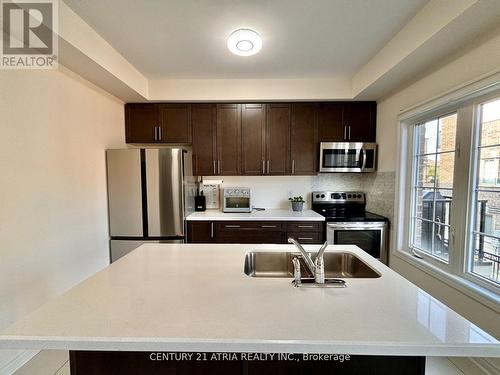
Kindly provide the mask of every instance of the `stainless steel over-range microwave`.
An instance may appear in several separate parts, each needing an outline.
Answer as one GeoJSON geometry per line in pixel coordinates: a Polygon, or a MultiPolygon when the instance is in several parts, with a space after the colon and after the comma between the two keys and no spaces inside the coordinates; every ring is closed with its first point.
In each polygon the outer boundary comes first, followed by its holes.
{"type": "Polygon", "coordinates": [[[372,172],[376,171],[377,144],[375,143],[351,142],[320,142],[320,172],[372,172]]]}

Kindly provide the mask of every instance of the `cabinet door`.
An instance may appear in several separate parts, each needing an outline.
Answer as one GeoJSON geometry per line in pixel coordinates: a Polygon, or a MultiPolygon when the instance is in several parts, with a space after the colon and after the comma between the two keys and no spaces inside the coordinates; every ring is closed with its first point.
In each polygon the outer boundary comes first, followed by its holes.
{"type": "Polygon", "coordinates": [[[269,162],[269,167],[268,174],[275,175],[284,175],[290,173],[289,166],[290,168],[290,136],[291,114],[291,104],[268,104],[267,109],[266,134],[266,158],[269,162]]]}
{"type": "Polygon", "coordinates": [[[241,174],[241,104],[218,104],[217,109],[217,171],[219,175],[237,175],[241,174]]]}
{"type": "Polygon", "coordinates": [[[187,243],[212,243],[214,240],[214,223],[209,221],[188,221],[187,228],[187,243]]]}
{"type": "Polygon", "coordinates": [[[158,141],[158,117],[157,106],[154,104],[125,104],[125,111],[126,135],[126,143],[149,143],[158,141]]]}
{"type": "Polygon", "coordinates": [[[376,102],[352,102],[350,103],[346,103],[344,111],[344,124],[347,126],[348,140],[354,142],[360,141],[369,142],[376,142],[376,102]]]}
{"type": "Polygon", "coordinates": [[[291,173],[298,175],[315,175],[318,173],[317,166],[317,155],[319,151],[317,148],[317,113],[318,105],[314,103],[297,103],[292,105],[291,147],[291,173]]]}
{"type": "Polygon", "coordinates": [[[319,105],[318,120],[318,132],[319,142],[331,142],[344,141],[346,136],[346,129],[343,122],[343,103],[322,103],[319,105]]]}
{"type": "Polygon", "coordinates": [[[212,104],[193,104],[191,112],[193,158],[194,174],[198,176],[208,176],[216,174],[216,162],[217,158],[216,153],[216,105],[212,104]]]}
{"type": "Polygon", "coordinates": [[[159,125],[161,126],[160,133],[160,141],[164,143],[191,143],[192,141],[190,104],[159,104],[158,107],[159,125]]]}
{"type": "Polygon", "coordinates": [[[265,118],[265,104],[242,104],[242,175],[260,175],[265,173],[265,127],[266,123],[265,118]]]}

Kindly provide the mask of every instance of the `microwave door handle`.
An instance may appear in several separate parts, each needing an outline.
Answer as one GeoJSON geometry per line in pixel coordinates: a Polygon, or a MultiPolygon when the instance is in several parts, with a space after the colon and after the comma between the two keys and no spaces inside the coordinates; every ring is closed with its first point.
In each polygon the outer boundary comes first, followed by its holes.
{"type": "Polygon", "coordinates": [[[361,148],[362,162],[361,172],[362,171],[364,171],[366,166],[366,152],[364,148],[361,148]]]}

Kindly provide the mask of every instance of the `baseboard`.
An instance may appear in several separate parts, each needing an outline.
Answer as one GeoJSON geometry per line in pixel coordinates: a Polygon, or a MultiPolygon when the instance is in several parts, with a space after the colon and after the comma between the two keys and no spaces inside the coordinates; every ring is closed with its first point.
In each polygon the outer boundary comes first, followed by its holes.
{"type": "Polygon", "coordinates": [[[15,356],[1,367],[0,368],[0,375],[11,375],[23,366],[35,356],[40,352],[36,350],[25,350],[15,356]]]}

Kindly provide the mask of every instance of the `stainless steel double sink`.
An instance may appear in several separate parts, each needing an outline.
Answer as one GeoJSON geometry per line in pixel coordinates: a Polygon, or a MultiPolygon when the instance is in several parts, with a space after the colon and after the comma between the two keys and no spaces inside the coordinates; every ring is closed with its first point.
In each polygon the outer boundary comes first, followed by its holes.
{"type": "MultiPolygon", "coordinates": [[[[306,278],[311,278],[312,276],[305,264],[300,253],[292,252],[277,252],[254,251],[246,253],[245,260],[244,271],[246,275],[253,277],[278,278],[293,278],[294,274],[292,259],[295,257],[299,258],[301,269],[301,275],[306,278]]],[[[377,278],[381,276],[380,274],[359,258],[355,254],[347,252],[324,252],[324,266],[326,278],[377,278]]]]}

